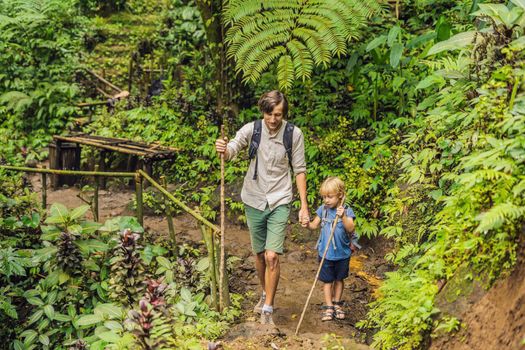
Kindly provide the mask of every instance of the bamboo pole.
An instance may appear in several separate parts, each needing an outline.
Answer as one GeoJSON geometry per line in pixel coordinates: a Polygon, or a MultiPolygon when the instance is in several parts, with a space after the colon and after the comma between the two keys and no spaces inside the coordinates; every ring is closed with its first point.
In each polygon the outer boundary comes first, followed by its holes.
{"type": "Polygon", "coordinates": [[[145,179],[148,181],[156,188],[177,205],[185,211],[191,215],[200,222],[204,224],[215,232],[219,232],[220,228],[215,225],[207,220],[194,210],[190,208],[181,201],[175,197],[165,189],[147,174],[143,170],[139,169],[137,172],[145,179]]]}
{"type": "MultiPolygon", "coordinates": [[[[173,243],[173,247],[176,247],[176,238],[174,228],[173,219],[171,215],[171,211],[170,204],[168,200],[165,200],[166,212],[166,218],[167,216],[169,235],[173,243]]],[[[166,178],[163,174],[161,177],[161,181],[163,186],[167,191],[167,183],[166,178]]]]}
{"type": "Polygon", "coordinates": [[[12,166],[0,165],[0,168],[8,170],[16,171],[20,171],[32,173],[41,173],[61,175],[72,175],[95,176],[122,177],[128,177],[133,178],[136,174],[132,172],[104,172],[86,171],[64,170],[55,169],[39,168],[35,168],[12,166]]]}
{"type": "MultiPolygon", "coordinates": [[[[100,181],[100,177],[95,176],[94,179],[94,185],[93,206],[92,205],[94,220],[96,222],[100,221],[99,220],[99,193],[100,181]]],[[[98,172],[99,165],[95,165],[95,171],[98,172]]]]}
{"type": "MultiPolygon", "coordinates": [[[[47,174],[45,173],[41,173],[41,177],[42,195],[42,207],[45,211],[47,207],[47,174]]],[[[44,169],[46,168],[44,165],[44,169]]]]}
{"type": "Polygon", "coordinates": [[[201,230],[208,252],[209,266],[208,271],[210,275],[210,289],[211,301],[213,308],[217,311],[219,311],[219,306],[217,300],[217,284],[216,275],[215,252],[213,238],[213,232],[209,228],[202,224],[200,224],[201,230]]]}
{"type": "MultiPolygon", "coordinates": [[[[106,149],[119,152],[128,154],[132,154],[142,156],[147,156],[148,154],[147,152],[139,151],[131,151],[125,148],[116,146],[113,146],[102,144],[95,142],[82,140],[82,144],[86,144],[87,145],[106,149]]],[[[75,138],[71,138],[62,136],[54,136],[55,139],[64,141],[77,143],[79,142],[75,138]]]]}
{"type": "Polygon", "coordinates": [[[121,92],[122,90],[101,76],[97,74],[91,70],[87,70],[87,72],[91,74],[105,84],[112,88],[118,92],[121,92]]]}
{"type": "MultiPolygon", "coordinates": [[[[225,306],[224,293],[224,287],[223,289],[224,282],[225,260],[225,209],[224,180],[225,166],[224,151],[220,156],[220,222],[221,241],[220,252],[220,276],[219,283],[221,287],[220,289],[219,298],[220,312],[224,311],[225,306]]],[[[224,125],[221,125],[221,138],[225,139],[224,125]]]]}
{"type": "Polygon", "coordinates": [[[136,202],[137,200],[137,219],[141,226],[143,226],[143,187],[142,180],[143,182],[142,175],[138,171],[135,176],[136,202]]]}
{"type": "MultiPolygon", "coordinates": [[[[325,249],[321,260],[313,283],[306,301],[301,315],[300,319],[296,328],[295,334],[297,337],[302,322],[308,305],[314,289],[326,256],[332,240],[334,235],[335,229],[340,218],[337,214],[333,223],[332,222],[331,232],[328,240],[325,246],[325,249]]],[[[341,205],[345,202],[345,196],[341,200],[341,205]]]]}

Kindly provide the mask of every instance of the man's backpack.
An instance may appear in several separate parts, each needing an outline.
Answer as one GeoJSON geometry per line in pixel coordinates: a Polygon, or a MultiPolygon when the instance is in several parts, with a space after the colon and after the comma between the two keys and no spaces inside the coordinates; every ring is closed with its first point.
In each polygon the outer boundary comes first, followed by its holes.
{"type": "MultiPolygon", "coordinates": [[[[256,159],[255,169],[254,173],[253,180],[256,180],[258,172],[257,173],[258,164],[257,151],[260,144],[262,129],[262,120],[259,119],[254,122],[254,127],[252,135],[248,153],[250,160],[254,158],[256,159]]],[[[294,125],[287,121],[283,135],[283,144],[285,148],[289,163],[292,169],[292,157],[293,135],[294,125]]]]}

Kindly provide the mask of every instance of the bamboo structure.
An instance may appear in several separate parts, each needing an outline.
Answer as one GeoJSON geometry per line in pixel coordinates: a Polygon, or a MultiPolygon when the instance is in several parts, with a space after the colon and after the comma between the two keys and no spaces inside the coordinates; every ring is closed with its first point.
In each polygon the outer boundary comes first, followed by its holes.
{"type": "MultiPolygon", "coordinates": [[[[98,177],[94,177],[94,187],[93,202],[92,207],[93,211],[94,221],[98,222],[99,220],[99,196],[100,178],[98,177]]],[[[99,172],[98,171],[99,166],[98,168],[97,164],[95,167],[95,171],[99,172]]]]}
{"type": "Polygon", "coordinates": [[[143,226],[143,179],[140,173],[138,171],[135,175],[135,187],[137,206],[137,219],[141,226],[143,226]]]}
{"type": "Polygon", "coordinates": [[[213,241],[213,233],[210,228],[206,227],[205,225],[201,224],[201,231],[208,251],[209,267],[208,271],[210,275],[210,292],[212,305],[215,310],[219,312],[219,305],[217,299],[216,259],[215,258],[215,245],[213,241]]]}
{"type": "Polygon", "coordinates": [[[148,174],[142,170],[138,170],[137,173],[139,174],[151,184],[177,205],[187,212],[200,222],[210,228],[215,232],[219,232],[221,229],[203,217],[198,213],[194,210],[190,208],[181,201],[175,197],[164,188],[152,178],[148,174]]]}
{"type": "Polygon", "coordinates": [[[36,168],[22,167],[14,166],[0,165],[0,168],[8,170],[28,172],[31,173],[42,173],[60,175],[65,175],[88,176],[96,176],[119,177],[127,177],[132,178],[135,176],[135,172],[106,172],[88,171],[66,170],[53,169],[41,168],[36,168]]]}
{"type": "MultiPolygon", "coordinates": [[[[170,206],[169,201],[166,200],[164,204],[165,204],[166,208],[166,219],[167,217],[169,235],[172,241],[173,247],[176,247],[176,238],[174,228],[173,219],[171,214],[171,210],[170,206]]],[[[165,175],[161,176],[161,182],[163,187],[167,190],[167,183],[165,175]]]]}
{"type": "MultiPolygon", "coordinates": [[[[47,207],[47,173],[41,173],[41,178],[42,196],[42,208],[45,210],[47,207]]],[[[44,165],[44,169],[46,168],[44,165]]]]}
{"type": "MultiPolygon", "coordinates": [[[[220,247],[220,277],[219,282],[222,287],[224,283],[225,259],[225,203],[224,186],[225,164],[224,153],[221,153],[220,158],[220,219],[221,244],[220,247]]],[[[223,292],[223,288],[221,288],[220,291],[219,300],[220,310],[222,311],[226,308],[223,292]]],[[[221,138],[224,139],[225,138],[224,125],[221,125],[221,138]]]]}

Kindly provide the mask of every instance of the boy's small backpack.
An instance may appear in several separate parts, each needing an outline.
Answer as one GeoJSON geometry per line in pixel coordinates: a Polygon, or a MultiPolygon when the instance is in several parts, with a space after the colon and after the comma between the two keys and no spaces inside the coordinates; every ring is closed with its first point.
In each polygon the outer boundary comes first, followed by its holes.
{"type": "MultiPolygon", "coordinates": [[[[255,170],[253,180],[257,179],[258,171],[257,173],[258,164],[257,151],[260,144],[262,129],[262,120],[260,119],[254,122],[254,127],[252,135],[248,153],[250,160],[254,158],[256,159],[255,170]]],[[[292,169],[292,156],[293,136],[294,124],[287,122],[285,128],[283,135],[283,144],[285,148],[290,166],[292,169]]]]}

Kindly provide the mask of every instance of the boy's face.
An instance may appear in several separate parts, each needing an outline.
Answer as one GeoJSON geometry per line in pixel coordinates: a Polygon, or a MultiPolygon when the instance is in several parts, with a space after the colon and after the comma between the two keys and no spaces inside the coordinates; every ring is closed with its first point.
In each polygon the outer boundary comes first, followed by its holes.
{"type": "Polygon", "coordinates": [[[265,124],[268,129],[272,134],[278,131],[282,123],[283,117],[283,103],[281,102],[280,104],[276,105],[270,113],[263,113],[263,117],[265,124]]]}
{"type": "Polygon", "coordinates": [[[325,193],[327,194],[322,195],[323,200],[325,205],[326,206],[330,208],[336,208],[339,204],[339,202],[341,198],[337,193],[325,193]]]}

